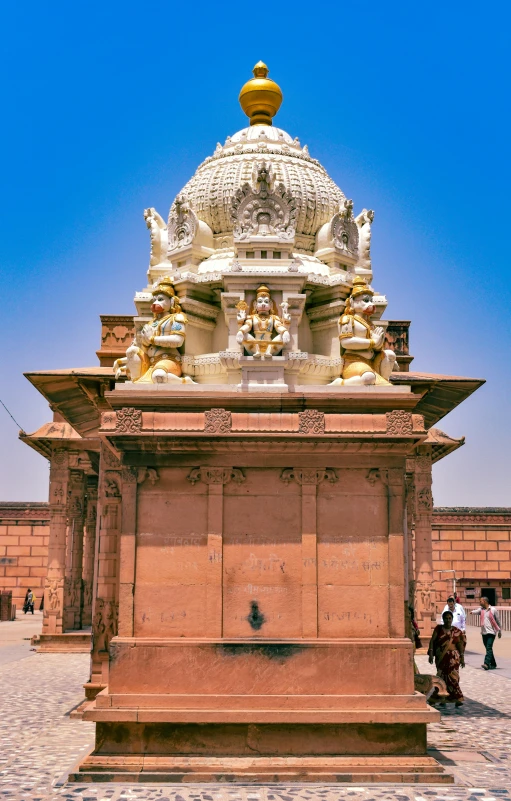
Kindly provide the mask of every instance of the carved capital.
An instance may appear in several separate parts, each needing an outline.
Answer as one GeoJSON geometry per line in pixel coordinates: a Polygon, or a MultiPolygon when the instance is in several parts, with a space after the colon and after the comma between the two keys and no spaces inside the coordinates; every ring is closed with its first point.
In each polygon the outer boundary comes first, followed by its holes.
{"type": "Polygon", "coordinates": [[[207,484],[225,485],[231,481],[240,484],[245,481],[245,477],[239,468],[207,467],[199,467],[192,470],[187,478],[193,485],[199,481],[202,481],[207,484]]]}
{"type": "Polygon", "coordinates": [[[119,458],[108,448],[103,446],[101,453],[101,459],[107,467],[114,468],[120,468],[120,463],[119,458]]]}
{"type": "Polygon", "coordinates": [[[232,413],[222,408],[215,408],[205,412],[205,424],[204,429],[205,433],[222,434],[227,434],[231,432],[232,424],[232,413]]]}
{"type": "Polygon", "coordinates": [[[299,433],[304,434],[315,434],[320,435],[325,433],[325,418],[324,413],[315,409],[305,410],[306,411],[299,412],[299,433]]]}
{"type": "Polygon", "coordinates": [[[430,473],[432,466],[432,460],[431,455],[420,455],[416,457],[415,462],[417,472],[426,473],[430,473]]]}
{"type": "Polygon", "coordinates": [[[387,429],[387,434],[391,436],[410,436],[413,432],[413,428],[412,413],[402,410],[394,410],[386,413],[387,429]]]}
{"type": "Polygon", "coordinates": [[[384,485],[388,485],[389,479],[388,470],[384,468],[370,468],[366,475],[366,479],[372,487],[380,480],[384,485]]]}
{"type": "Polygon", "coordinates": [[[136,467],[123,466],[121,472],[122,482],[128,484],[135,484],[137,481],[138,471],[136,467]]]}
{"type": "Polygon", "coordinates": [[[142,410],[131,407],[124,407],[117,412],[115,433],[119,433],[136,434],[141,432],[142,428],[142,410]]]}
{"type": "Polygon", "coordinates": [[[327,468],[286,468],[281,475],[281,480],[288,485],[292,480],[296,481],[299,485],[309,484],[310,485],[319,485],[324,479],[334,484],[338,479],[334,469],[327,468]]]}
{"type": "Polygon", "coordinates": [[[151,467],[139,467],[138,470],[136,479],[138,484],[144,483],[148,479],[153,486],[159,479],[158,469],[151,467]]]}

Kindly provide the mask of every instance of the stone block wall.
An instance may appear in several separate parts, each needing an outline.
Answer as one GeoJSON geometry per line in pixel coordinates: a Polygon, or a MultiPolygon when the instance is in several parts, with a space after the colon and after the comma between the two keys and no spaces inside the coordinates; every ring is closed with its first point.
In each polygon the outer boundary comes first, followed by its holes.
{"type": "Polygon", "coordinates": [[[0,502],[0,590],[9,590],[13,592],[12,601],[16,606],[17,612],[21,611],[27,589],[30,587],[36,595],[36,609],[38,609],[42,598],[47,570],[49,534],[49,505],[45,503],[12,503],[0,502]]]}
{"type": "Polygon", "coordinates": [[[455,571],[458,593],[464,606],[469,609],[478,606],[478,600],[483,590],[495,590],[495,603],[499,606],[511,606],[511,508],[462,508],[436,508],[433,514],[432,529],[433,551],[433,567],[437,601],[437,612],[443,608],[447,594],[451,594],[453,573],[440,571],[455,571]]]}

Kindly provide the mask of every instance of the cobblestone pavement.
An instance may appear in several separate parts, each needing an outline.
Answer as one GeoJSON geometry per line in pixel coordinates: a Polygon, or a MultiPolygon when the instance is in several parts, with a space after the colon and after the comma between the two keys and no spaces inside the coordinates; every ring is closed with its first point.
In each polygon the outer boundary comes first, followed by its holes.
{"type": "MultiPolygon", "coordinates": [[[[148,785],[127,786],[112,784],[79,785],[62,783],[65,776],[93,744],[93,724],[70,720],[69,713],[82,699],[82,684],[87,678],[89,656],[80,654],[43,655],[33,653],[29,656],[0,666],[1,709],[0,724],[0,801],[50,801],[135,801],[140,798],[149,801],[293,801],[349,799],[355,801],[473,801],[511,801],[511,758],[511,717],[510,680],[468,666],[462,674],[462,685],[468,702],[459,711],[449,706],[442,714],[442,721],[429,727],[429,744],[457,780],[454,786],[414,786],[294,785],[290,786],[148,785]]],[[[425,656],[417,659],[421,670],[431,672],[425,656]]]]}

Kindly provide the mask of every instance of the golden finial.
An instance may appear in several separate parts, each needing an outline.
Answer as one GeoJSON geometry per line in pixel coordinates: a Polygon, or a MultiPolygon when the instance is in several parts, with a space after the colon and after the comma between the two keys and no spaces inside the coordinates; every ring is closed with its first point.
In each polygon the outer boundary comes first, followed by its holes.
{"type": "Polygon", "coordinates": [[[263,62],[259,61],[253,69],[254,78],[250,80],[242,87],[239,97],[239,101],[244,112],[250,119],[250,125],[272,125],[272,118],[278,111],[282,102],[283,94],[277,83],[267,77],[269,70],[263,62]]]}

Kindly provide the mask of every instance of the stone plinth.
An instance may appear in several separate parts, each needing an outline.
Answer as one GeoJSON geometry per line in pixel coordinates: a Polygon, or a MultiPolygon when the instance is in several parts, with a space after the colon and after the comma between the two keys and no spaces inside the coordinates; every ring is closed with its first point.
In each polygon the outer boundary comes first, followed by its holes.
{"type": "Polygon", "coordinates": [[[135,387],[110,393],[108,399],[115,411],[104,413],[100,436],[122,455],[118,634],[110,641],[108,686],[84,709],[83,718],[97,723],[96,747],[74,778],[201,780],[338,780],[439,781],[439,767],[426,753],[426,725],[439,716],[414,689],[412,643],[405,636],[405,538],[403,533],[406,455],[427,437],[422,416],[412,411],[420,396],[394,390],[364,393],[248,393],[242,400],[232,391],[137,392],[135,387]]]}

